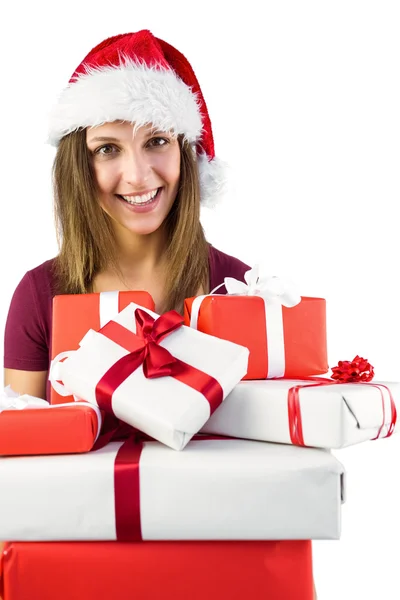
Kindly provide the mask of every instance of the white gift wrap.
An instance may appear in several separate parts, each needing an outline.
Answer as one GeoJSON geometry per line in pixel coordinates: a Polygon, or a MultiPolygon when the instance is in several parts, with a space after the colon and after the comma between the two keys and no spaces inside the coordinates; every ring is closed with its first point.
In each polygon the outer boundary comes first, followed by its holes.
{"type": "MultiPolygon", "coordinates": [[[[201,393],[171,377],[148,379],[144,376],[142,365],[117,388],[113,395],[112,406],[115,416],[176,450],[182,449],[194,434],[198,432],[210,416],[210,404],[201,393]]],[[[185,326],[183,326],[160,341],[160,345],[170,351],[173,356],[216,378],[223,389],[224,398],[243,377],[247,371],[249,352],[247,348],[203,333],[185,326]]],[[[59,364],[59,377],[67,389],[77,398],[96,404],[95,389],[98,382],[113,364],[129,352],[105,336],[90,329],[80,343],[80,348],[59,364]]],[[[132,302],[112,320],[136,333],[135,309],[140,308],[155,318],[159,318],[157,314],[132,302]]]]}
{"type": "MultiPolygon", "coordinates": [[[[308,446],[337,449],[359,443],[376,437],[383,422],[382,398],[379,390],[370,385],[350,384],[334,384],[300,389],[299,394],[304,442],[308,446]]],[[[295,385],[312,385],[313,381],[283,380],[253,381],[246,380],[239,383],[200,431],[205,432],[249,439],[291,444],[288,414],[288,390],[295,385]]],[[[385,389],[381,388],[384,395],[385,415],[385,427],[381,430],[380,438],[386,434],[391,421],[391,409],[389,395],[385,389]]],[[[383,383],[390,389],[398,410],[400,406],[400,382],[373,382],[374,384],[383,383]]]]}
{"type": "MultiPolygon", "coordinates": [[[[326,450],[242,440],[196,440],[189,443],[184,452],[176,452],[157,442],[144,442],[139,464],[142,539],[147,540],[255,540],[338,539],[340,535],[341,505],[344,498],[344,467],[326,450]]],[[[0,458],[0,539],[19,541],[87,540],[116,540],[114,497],[114,461],[121,442],[114,442],[98,451],[85,454],[0,458]]]]}

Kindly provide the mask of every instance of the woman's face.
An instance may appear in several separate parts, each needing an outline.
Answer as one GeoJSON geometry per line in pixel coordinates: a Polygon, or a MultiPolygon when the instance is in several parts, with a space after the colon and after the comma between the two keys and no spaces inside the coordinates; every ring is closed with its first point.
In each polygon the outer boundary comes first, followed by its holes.
{"type": "Polygon", "coordinates": [[[128,123],[114,122],[87,129],[86,142],[91,155],[99,194],[99,202],[104,211],[109,215],[116,225],[139,235],[144,235],[152,233],[159,229],[167,216],[176,198],[180,176],[180,149],[178,140],[170,134],[152,130],[151,126],[140,127],[134,134],[133,125],[128,123]]]}

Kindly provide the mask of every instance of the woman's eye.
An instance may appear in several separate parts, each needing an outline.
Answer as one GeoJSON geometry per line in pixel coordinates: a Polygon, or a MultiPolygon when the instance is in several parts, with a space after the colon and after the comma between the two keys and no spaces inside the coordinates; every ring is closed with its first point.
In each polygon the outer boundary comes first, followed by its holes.
{"type": "Polygon", "coordinates": [[[156,137],[151,139],[150,139],[148,143],[148,146],[153,147],[161,147],[167,145],[169,142],[169,140],[165,138],[160,137],[156,137]]]}
{"type": "Polygon", "coordinates": [[[94,153],[98,155],[108,155],[112,154],[116,150],[114,146],[107,144],[108,145],[104,145],[96,149],[94,153]]]}

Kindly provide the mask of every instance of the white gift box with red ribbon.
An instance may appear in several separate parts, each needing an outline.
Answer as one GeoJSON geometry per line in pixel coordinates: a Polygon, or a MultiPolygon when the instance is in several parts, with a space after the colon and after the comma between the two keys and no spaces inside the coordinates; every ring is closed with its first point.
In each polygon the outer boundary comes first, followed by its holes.
{"type": "Polygon", "coordinates": [[[0,458],[0,538],[17,541],[120,540],[259,540],[336,539],[340,537],[341,505],[344,499],[344,468],[338,460],[325,450],[229,439],[204,439],[191,441],[183,452],[177,452],[157,442],[112,442],[98,451],[75,455],[0,458]]]}
{"type": "Polygon", "coordinates": [[[57,392],[90,402],[111,413],[123,421],[176,450],[182,449],[192,437],[205,423],[215,409],[246,373],[249,353],[248,349],[228,341],[213,337],[182,325],[184,319],[173,310],[161,316],[132,302],[98,332],[89,330],[81,342],[79,350],[61,353],[53,362],[50,379],[57,392]]]}
{"type": "Polygon", "coordinates": [[[246,381],[240,382],[202,428],[202,432],[231,436],[241,438],[336,449],[341,448],[379,437],[384,437],[396,430],[396,406],[400,407],[400,383],[394,382],[350,383],[324,383],[323,378],[320,385],[316,377],[313,381],[290,380],[246,381]]]}

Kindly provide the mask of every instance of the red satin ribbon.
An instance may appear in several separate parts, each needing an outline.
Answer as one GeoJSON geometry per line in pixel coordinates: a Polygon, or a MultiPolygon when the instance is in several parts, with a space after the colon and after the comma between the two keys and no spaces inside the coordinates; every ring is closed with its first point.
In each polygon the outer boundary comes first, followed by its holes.
{"type": "Polygon", "coordinates": [[[176,358],[166,349],[159,345],[160,341],[168,335],[183,326],[183,317],[175,311],[169,311],[155,320],[152,316],[142,309],[135,309],[136,330],[135,334],[117,323],[112,321],[99,331],[129,351],[129,354],[118,360],[105,374],[98,383],[95,390],[96,398],[99,407],[109,413],[113,414],[112,405],[112,397],[115,390],[142,364],[145,378],[153,378],[171,376],[201,393],[210,404],[210,415],[220,405],[223,399],[223,391],[219,383],[215,378],[176,358]]]}
{"type": "MultiPolygon", "coordinates": [[[[341,382],[326,378],[312,377],[302,379],[305,381],[316,381],[316,384],[294,386],[288,390],[288,405],[289,431],[292,444],[301,446],[305,446],[303,434],[302,419],[299,395],[299,390],[304,388],[340,384],[341,382]]],[[[386,389],[389,395],[391,407],[391,420],[386,435],[382,438],[389,437],[393,434],[397,419],[397,412],[395,403],[390,389],[385,384],[376,384],[368,382],[354,382],[351,384],[362,385],[367,385],[372,386],[378,389],[381,395],[383,420],[377,435],[373,440],[378,439],[386,421],[385,406],[385,400],[382,388],[386,389]]]]}
{"type": "MultiPolygon", "coordinates": [[[[165,314],[156,321],[144,311],[137,309],[135,313],[138,336],[115,322],[109,322],[100,332],[106,335],[131,353],[116,362],[96,386],[96,397],[99,407],[106,411],[102,433],[93,449],[97,451],[113,439],[124,437],[132,432],[132,428],[114,417],[112,413],[112,395],[117,387],[142,363],[146,378],[170,375],[203,393],[209,402],[211,414],[223,400],[223,393],[220,384],[213,378],[191,366],[176,359],[165,349],[158,344],[163,338],[183,324],[183,318],[174,311],[165,314]]],[[[139,463],[144,439],[152,439],[139,432],[127,439],[119,449],[115,460],[114,471],[114,479],[116,535],[118,541],[142,541],[140,513],[140,480],[139,463]]]]}
{"type": "Polygon", "coordinates": [[[102,414],[102,423],[101,432],[99,436],[91,450],[92,451],[98,450],[106,446],[110,441],[120,441],[125,440],[133,435],[137,436],[138,430],[118,419],[115,416],[103,411],[102,414]]]}
{"type": "MultiPolygon", "coordinates": [[[[119,449],[115,460],[114,469],[115,508],[117,541],[129,542],[142,541],[140,510],[140,458],[143,447],[143,441],[155,441],[140,432],[129,437],[119,449]]],[[[193,440],[210,440],[233,439],[224,436],[195,434],[193,440]]]]}
{"type": "Polygon", "coordinates": [[[140,457],[143,446],[142,442],[130,436],[119,449],[115,461],[114,472],[115,507],[116,523],[116,533],[117,541],[142,541],[140,510],[140,482],[139,467],[140,457]]]}

